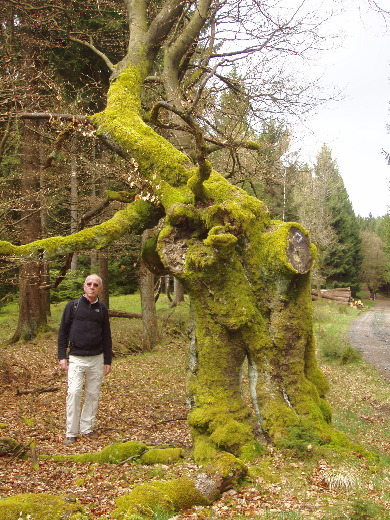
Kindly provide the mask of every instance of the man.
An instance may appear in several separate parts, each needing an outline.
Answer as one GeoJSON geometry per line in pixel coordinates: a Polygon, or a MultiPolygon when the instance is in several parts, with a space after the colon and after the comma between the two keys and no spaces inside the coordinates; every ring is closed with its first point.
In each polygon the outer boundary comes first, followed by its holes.
{"type": "Polygon", "coordinates": [[[112,353],[112,340],[107,307],[99,301],[98,296],[103,289],[102,280],[95,273],[86,278],[84,285],[84,294],[79,299],[69,302],[64,309],[58,336],[58,356],[60,368],[68,373],[68,387],[66,403],[66,436],[64,444],[69,446],[75,442],[79,434],[91,437],[95,436],[93,431],[102,381],[104,375],[108,375],[111,369],[112,353]],[[85,395],[83,408],[80,416],[82,392],[85,381],[85,395]],[[67,358],[67,349],[69,349],[69,362],[67,358]]]}

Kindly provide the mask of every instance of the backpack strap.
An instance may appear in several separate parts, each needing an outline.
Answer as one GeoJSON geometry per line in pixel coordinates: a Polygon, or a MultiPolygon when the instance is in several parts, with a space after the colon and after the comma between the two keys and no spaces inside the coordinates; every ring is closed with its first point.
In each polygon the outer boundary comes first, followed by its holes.
{"type": "Polygon", "coordinates": [[[74,300],[73,302],[73,306],[71,314],[71,321],[72,323],[76,315],[77,311],[81,298],[81,297],[79,298],[74,300]]]}

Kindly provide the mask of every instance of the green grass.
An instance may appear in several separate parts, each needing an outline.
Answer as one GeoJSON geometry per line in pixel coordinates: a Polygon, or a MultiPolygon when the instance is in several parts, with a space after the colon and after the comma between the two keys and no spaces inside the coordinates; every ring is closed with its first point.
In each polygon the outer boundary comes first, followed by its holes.
{"type": "Polygon", "coordinates": [[[362,311],[349,307],[321,301],[317,301],[314,305],[314,317],[315,323],[314,328],[316,336],[319,353],[322,358],[327,361],[335,361],[341,364],[353,363],[361,361],[361,354],[351,346],[348,340],[348,328],[351,321],[357,318],[362,311]]]}
{"type": "MultiPolygon", "coordinates": [[[[124,355],[130,353],[142,350],[142,338],[143,332],[141,319],[111,318],[111,325],[114,343],[116,342],[119,352],[124,355]]],[[[165,294],[161,294],[156,304],[157,311],[162,331],[166,334],[179,335],[185,335],[186,328],[188,323],[189,305],[187,302],[182,302],[179,307],[170,308],[170,302],[165,294]]],[[[13,301],[0,308],[0,344],[4,344],[11,338],[16,328],[18,316],[18,303],[13,301]]],[[[111,309],[141,314],[141,302],[139,293],[134,294],[115,296],[110,297],[110,307],[111,309]]],[[[48,325],[51,332],[56,332],[58,329],[63,310],[67,302],[63,302],[51,304],[51,316],[48,317],[48,325]]]]}

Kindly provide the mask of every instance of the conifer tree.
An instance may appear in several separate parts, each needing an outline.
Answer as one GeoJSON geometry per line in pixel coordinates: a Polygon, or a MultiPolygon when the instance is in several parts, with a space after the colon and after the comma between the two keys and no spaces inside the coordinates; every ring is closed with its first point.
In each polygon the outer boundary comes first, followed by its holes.
{"type": "Polygon", "coordinates": [[[358,222],[354,212],[336,162],[332,157],[331,151],[325,144],[318,155],[315,167],[315,186],[323,205],[323,209],[330,217],[330,224],[336,235],[337,239],[326,249],[323,264],[323,273],[325,277],[325,285],[330,288],[337,287],[350,287],[354,294],[360,290],[359,277],[359,272],[362,261],[361,244],[358,222]]]}

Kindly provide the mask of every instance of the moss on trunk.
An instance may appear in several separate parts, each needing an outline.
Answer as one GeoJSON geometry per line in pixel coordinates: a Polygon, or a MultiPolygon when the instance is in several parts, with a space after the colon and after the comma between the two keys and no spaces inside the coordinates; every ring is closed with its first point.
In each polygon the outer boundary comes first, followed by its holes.
{"type": "Polygon", "coordinates": [[[137,57],[140,66],[130,65],[118,75],[109,90],[106,109],[94,118],[99,134],[121,146],[137,163],[146,187],[141,199],[130,204],[107,222],[66,238],[54,238],[19,247],[0,242],[0,251],[6,254],[40,254],[47,256],[80,249],[103,247],[125,233],[152,227],[164,213],[166,218],[159,228],[156,249],[164,269],[180,279],[191,298],[194,320],[188,384],[191,407],[189,418],[197,461],[204,462],[221,449],[238,455],[253,442],[259,429],[266,438],[278,443],[294,435],[297,429],[307,430],[315,443],[346,442],[331,426],[331,411],[325,400],[327,384],[317,365],[312,327],[310,272],[315,256],[315,248],[311,245],[307,231],[298,224],[271,221],[265,204],[229,183],[223,176],[211,169],[203,178],[188,158],[144,123],[141,116],[141,87],[149,67],[137,57]],[[243,399],[241,389],[241,369],[246,358],[249,365],[250,391],[254,413],[243,399]],[[158,200],[154,205],[148,202],[150,193],[158,200]]]}

